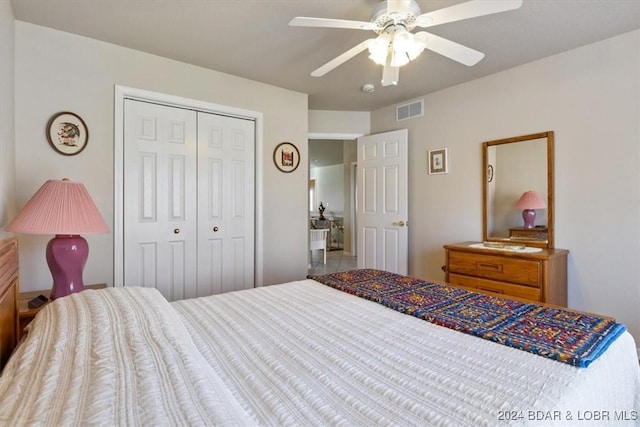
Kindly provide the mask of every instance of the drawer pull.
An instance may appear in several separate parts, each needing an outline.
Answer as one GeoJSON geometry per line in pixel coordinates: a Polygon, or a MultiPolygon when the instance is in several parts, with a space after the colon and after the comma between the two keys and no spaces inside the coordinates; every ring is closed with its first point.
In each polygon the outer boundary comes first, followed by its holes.
{"type": "Polygon", "coordinates": [[[504,271],[503,270],[503,265],[501,264],[478,262],[477,264],[477,268],[479,269],[490,270],[500,272],[504,271]]]}
{"type": "Polygon", "coordinates": [[[487,287],[482,286],[478,286],[477,289],[494,293],[500,294],[504,294],[504,291],[499,289],[494,289],[487,287]]]}

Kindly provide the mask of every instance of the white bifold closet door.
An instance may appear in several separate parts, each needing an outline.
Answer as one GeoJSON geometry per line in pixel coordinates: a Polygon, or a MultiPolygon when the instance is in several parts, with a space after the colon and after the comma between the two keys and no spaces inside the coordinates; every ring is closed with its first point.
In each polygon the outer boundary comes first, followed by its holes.
{"type": "Polygon", "coordinates": [[[197,279],[199,296],[250,288],[254,287],[254,210],[254,180],[255,121],[208,113],[198,112],[198,209],[197,246],[198,258],[197,279]]]}
{"type": "Polygon", "coordinates": [[[126,99],[124,109],[124,286],[157,287],[169,301],[254,287],[254,172],[255,126],[252,120],[135,100],[126,99]]]}

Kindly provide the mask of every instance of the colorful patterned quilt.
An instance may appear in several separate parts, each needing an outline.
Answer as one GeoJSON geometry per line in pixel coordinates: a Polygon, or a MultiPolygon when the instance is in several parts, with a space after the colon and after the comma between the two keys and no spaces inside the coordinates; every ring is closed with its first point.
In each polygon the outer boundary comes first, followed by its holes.
{"type": "Polygon", "coordinates": [[[608,317],[600,316],[564,309],[550,307],[483,294],[439,283],[434,283],[370,268],[308,277],[331,287],[384,305],[397,311],[423,319],[432,323],[579,367],[586,367],[600,356],[616,338],[626,330],[625,326],[608,317]]]}

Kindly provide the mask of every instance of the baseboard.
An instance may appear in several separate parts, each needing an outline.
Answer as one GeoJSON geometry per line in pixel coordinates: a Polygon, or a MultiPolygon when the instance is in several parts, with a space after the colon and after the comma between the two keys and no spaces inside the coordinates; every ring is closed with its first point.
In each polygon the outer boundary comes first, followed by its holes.
{"type": "Polygon", "coordinates": [[[343,255],[348,256],[356,256],[351,253],[351,252],[343,251],[343,255]]]}

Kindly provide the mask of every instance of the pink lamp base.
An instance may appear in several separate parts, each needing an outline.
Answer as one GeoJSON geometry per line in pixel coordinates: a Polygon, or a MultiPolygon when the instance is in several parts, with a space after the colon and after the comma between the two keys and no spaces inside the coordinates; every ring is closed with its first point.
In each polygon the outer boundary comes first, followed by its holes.
{"type": "Polygon", "coordinates": [[[53,278],[53,286],[51,294],[51,299],[59,298],[84,289],[83,276],[83,270],[88,257],[89,250],[88,245],[85,239],[78,235],[56,235],[53,239],[49,241],[46,251],[46,259],[53,278]]]}
{"type": "Polygon", "coordinates": [[[524,228],[529,229],[531,229],[535,227],[535,223],[536,213],[535,209],[524,209],[522,213],[522,215],[524,222],[524,228]]]}

